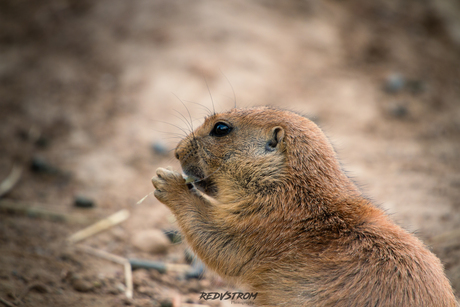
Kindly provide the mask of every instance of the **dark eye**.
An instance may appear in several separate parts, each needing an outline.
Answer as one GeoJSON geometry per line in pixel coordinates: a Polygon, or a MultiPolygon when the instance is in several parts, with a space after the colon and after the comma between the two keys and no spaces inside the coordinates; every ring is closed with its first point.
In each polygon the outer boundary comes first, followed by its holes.
{"type": "Polygon", "coordinates": [[[232,130],[232,128],[228,125],[224,123],[220,122],[217,122],[211,131],[210,134],[212,136],[221,137],[229,134],[232,130]]]}

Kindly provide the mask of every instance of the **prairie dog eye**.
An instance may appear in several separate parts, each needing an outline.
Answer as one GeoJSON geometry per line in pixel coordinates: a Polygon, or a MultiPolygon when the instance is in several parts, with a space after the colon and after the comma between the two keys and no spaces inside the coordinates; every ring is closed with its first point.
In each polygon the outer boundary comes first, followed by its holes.
{"type": "Polygon", "coordinates": [[[216,123],[210,133],[211,136],[220,137],[226,136],[227,135],[234,129],[227,124],[222,122],[217,122],[219,123],[216,123]]]}

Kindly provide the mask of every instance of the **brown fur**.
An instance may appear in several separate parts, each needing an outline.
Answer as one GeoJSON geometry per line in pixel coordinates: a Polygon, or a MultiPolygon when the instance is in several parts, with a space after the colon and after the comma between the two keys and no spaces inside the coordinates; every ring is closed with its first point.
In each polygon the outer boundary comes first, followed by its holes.
{"type": "Polygon", "coordinates": [[[169,169],[157,169],[157,177],[151,179],[156,188],[155,196],[172,210],[189,244],[206,265],[228,280],[239,282],[258,294],[256,303],[262,306],[457,306],[451,287],[440,262],[418,239],[390,221],[384,213],[363,197],[356,187],[342,172],[333,149],[320,129],[309,120],[291,112],[266,107],[246,109],[236,109],[206,118],[205,123],[180,142],[175,152],[185,173],[198,181],[192,185],[186,183],[182,175],[169,169]],[[218,121],[234,127],[229,134],[221,137],[211,136],[210,132],[218,121]]]}

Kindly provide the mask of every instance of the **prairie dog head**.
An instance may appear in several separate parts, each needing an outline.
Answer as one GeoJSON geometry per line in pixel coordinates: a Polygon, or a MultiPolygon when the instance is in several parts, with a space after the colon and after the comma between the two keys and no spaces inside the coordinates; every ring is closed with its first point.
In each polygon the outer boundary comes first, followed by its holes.
{"type": "Polygon", "coordinates": [[[319,175],[325,175],[326,179],[339,170],[334,151],[319,128],[311,121],[292,112],[266,107],[243,109],[233,109],[227,112],[212,115],[206,118],[204,123],[180,142],[175,151],[175,156],[180,161],[183,172],[188,176],[195,187],[220,201],[223,197],[237,199],[249,194],[266,193],[279,190],[294,185],[299,181],[311,182],[315,178],[320,181],[319,175]]]}

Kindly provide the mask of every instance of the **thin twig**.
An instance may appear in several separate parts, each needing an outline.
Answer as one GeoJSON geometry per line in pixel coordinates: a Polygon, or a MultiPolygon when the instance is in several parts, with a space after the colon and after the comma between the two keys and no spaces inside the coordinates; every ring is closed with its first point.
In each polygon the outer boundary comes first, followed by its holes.
{"type": "Polygon", "coordinates": [[[124,266],[126,289],[125,294],[128,299],[133,299],[133,287],[132,268],[130,262],[126,258],[106,252],[105,251],[86,246],[79,245],[78,248],[88,253],[113,262],[120,264],[124,266]]]}
{"type": "Polygon", "coordinates": [[[153,191],[151,192],[146,195],[140,200],[136,203],[136,205],[140,205],[143,201],[144,202],[145,199],[149,196],[153,194],[153,191]]]}
{"type": "Polygon", "coordinates": [[[88,223],[89,219],[85,217],[67,214],[49,210],[31,203],[17,201],[13,201],[4,199],[0,201],[0,211],[3,211],[17,213],[29,216],[30,217],[36,217],[45,219],[53,221],[59,221],[66,222],[77,223],[81,224],[88,223]]]}
{"type": "Polygon", "coordinates": [[[102,231],[112,227],[124,221],[129,217],[130,213],[127,209],[122,209],[124,210],[119,211],[104,219],[99,221],[94,224],[89,226],[86,228],[79,231],[68,238],[67,242],[71,244],[78,242],[96,234],[102,231]]]}
{"type": "Polygon", "coordinates": [[[93,248],[89,246],[81,245],[80,245],[75,246],[79,249],[84,251],[95,256],[120,264],[124,265],[126,262],[130,262],[126,258],[116,255],[107,252],[102,250],[93,248]]]}
{"type": "Polygon", "coordinates": [[[133,297],[133,284],[132,269],[131,265],[127,259],[125,263],[124,262],[124,267],[126,288],[126,296],[128,299],[132,299],[133,297]]]}
{"type": "Polygon", "coordinates": [[[7,306],[10,307],[17,307],[8,301],[0,297],[0,302],[1,302],[7,306]]]}
{"type": "Polygon", "coordinates": [[[4,195],[8,193],[17,183],[21,177],[22,171],[22,167],[15,165],[14,165],[11,172],[7,178],[5,178],[0,185],[0,198],[4,195]]]}

